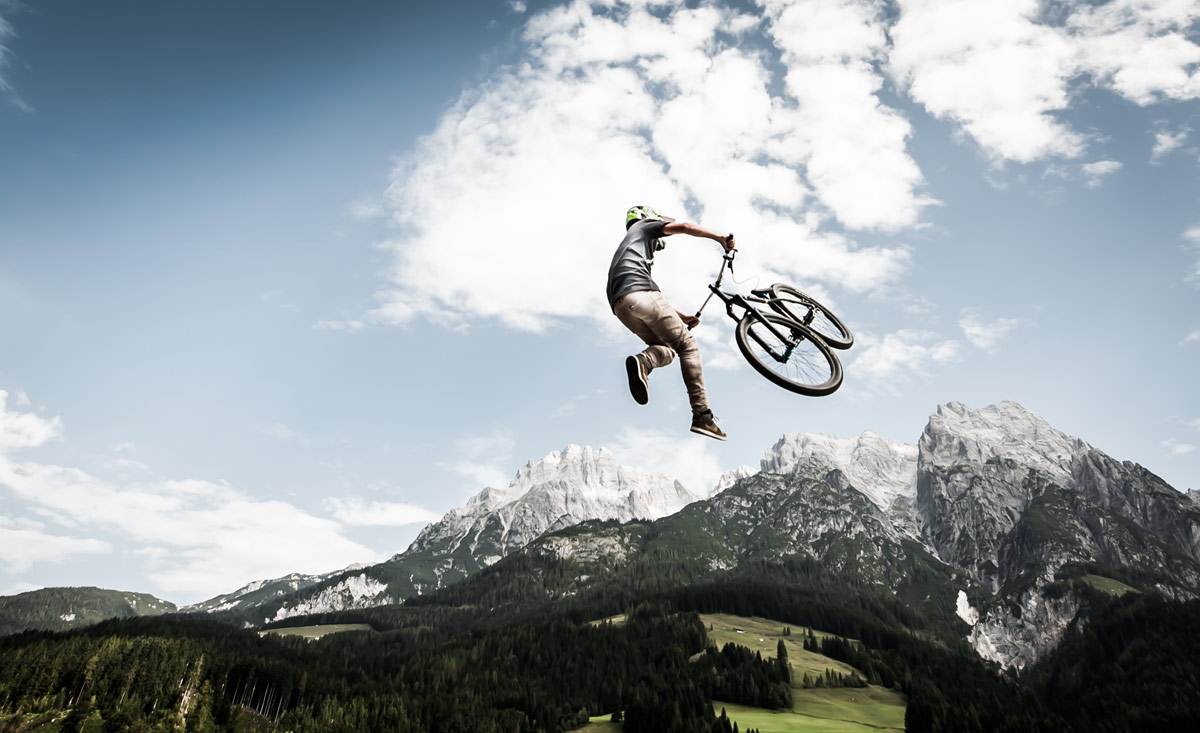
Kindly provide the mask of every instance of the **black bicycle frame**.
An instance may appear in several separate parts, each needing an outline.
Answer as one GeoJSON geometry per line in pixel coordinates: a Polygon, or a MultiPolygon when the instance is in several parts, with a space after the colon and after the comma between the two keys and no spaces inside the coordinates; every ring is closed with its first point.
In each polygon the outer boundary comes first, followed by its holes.
{"type": "MultiPolygon", "coordinates": [[[[775,353],[767,343],[753,331],[749,331],[749,335],[768,353],[780,363],[788,361],[797,343],[804,338],[796,339],[794,329],[791,334],[786,335],[776,328],[746,297],[736,293],[728,293],[720,289],[721,283],[726,267],[733,273],[733,262],[736,250],[732,250],[724,253],[722,267],[715,282],[709,285],[710,293],[695,315],[697,319],[715,294],[725,305],[728,316],[739,323],[752,312],[757,319],[782,342],[789,345],[782,354],[775,353]],[[744,310],[739,318],[734,311],[735,306],[744,310]]],[[[800,323],[779,314],[778,318],[789,321],[803,328],[800,323]]],[[[755,297],[753,302],[768,303],[764,297],[755,297]]],[[[761,291],[752,291],[756,296],[761,291]]]]}

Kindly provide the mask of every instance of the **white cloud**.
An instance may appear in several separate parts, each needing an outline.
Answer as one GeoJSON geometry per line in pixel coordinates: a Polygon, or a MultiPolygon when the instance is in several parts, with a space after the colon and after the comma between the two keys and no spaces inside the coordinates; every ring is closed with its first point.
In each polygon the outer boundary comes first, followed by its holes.
{"type": "Polygon", "coordinates": [[[625,426],[619,432],[611,449],[619,464],[637,468],[653,474],[663,474],[678,481],[698,496],[706,496],[715,485],[721,474],[720,464],[711,447],[711,442],[687,432],[678,431],[669,433],[663,431],[625,426]]]}
{"type": "Polygon", "coordinates": [[[1196,342],[1200,342],[1200,330],[1195,330],[1187,334],[1181,341],[1180,345],[1196,342]]]}
{"type": "Polygon", "coordinates": [[[898,112],[882,104],[878,96],[884,81],[873,65],[886,56],[887,42],[882,3],[839,0],[756,0],[767,11],[769,36],[782,53],[782,60],[787,69],[785,84],[796,104],[796,130],[803,137],[781,149],[781,160],[790,164],[803,163],[816,194],[849,227],[895,229],[917,223],[922,208],[934,200],[913,194],[923,182],[923,175],[906,151],[906,142],[913,129],[898,112]]]}
{"type": "MultiPolygon", "coordinates": [[[[653,13],[641,2],[588,2],[579,0],[532,15],[524,30],[525,57],[462,96],[394,174],[389,196],[394,223],[403,234],[392,241],[391,289],[366,320],[400,325],[420,316],[454,327],[476,318],[495,319],[510,327],[538,331],[570,318],[612,319],[603,297],[603,278],[622,229],[622,213],[642,201],[679,218],[739,234],[746,266],[778,279],[834,282],[858,293],[898,279],[908,265],[911,253],[899,247],[860,248],[846,236],[821,231],[829,213],[849,227],[893,229],[914,224],[929,200],[916,191],[922,177],[904,149],[911,128],[901,115],[878,102],[882,79],[870,66],[885,38],[875,14],[848,14],[871,23],[868,33],[850,34],[824,56],[803,55],[788,35],[803,26],[793,12],[772,2],[764,28],[783,50],[774,53],[756,50],[752,42],[727,45],[727,29],[755,32],[759,20],[712,6],[656,5],[653,13]],[[777,91],[774,68],[781,61],[788,65],[785,91],[777,91]]],[[[670,246],[656,277],[665,292],[702,292],[715,263],[716,246],[703,242],[670,246]]]]}
{"type": "Polygon", "coordinates": [[[526,3],[519,0],[509,0],[507,4],[513,13],[518,14],[524,14],[527,9],[526,3]]]}
{"type": "Polygon", "coordinates": [[[262,432],[269,436],[285,442],[294,442],[303,445],[309,445],[310,441],[306,438],[298,434],[290,428],[282,423],[277,422],[262,431],[262,432]]]}
{"type": "MultiPolygon", "coordinates": [[[[57,417],[47,420],[30,413],[8,412],[6,405],[8,394],[6,390],[0,390],[0,455],[15,449],[39,446],[61,435],[61,420],[57,417]]],[[[28,405],[28,397],[22,398],[23,392],[18,394],[16,402],[19,407],[23,402],[28,405]]]]}
{"type": "MultiPolygon", "coordinates": [[[[32,112],[32,108],[21,98],[8,80],[5,70],[10,63],[11,53],[7,45],[8,40],[16,36],[13,26],[0,14],[0,96],[6,97],[10,103],[25,112],[32,112]]],[[[12,7],[7,3],[0,3],[0,11],[9,11],[12,7]]]]}
{"type": "Polygon", "coordinates": [[[1066,27],[1078,45],[1082,68],[1091,73],[1096,81],[1111,88],[1131,101],[1144,106],[1163,99],[1186,100],[1200,97],[1200,46],[1188,39],[1193,23],[1200,19],[1200,6],[1192,0],[1114,0],[1099,4],[1075,0],[1066,27]]]}
{"type": "Polygon", "coordinates": [[[1176,133],[1164,130],[1161,130],[1154,133],[1155,143],[1151,153],[1150,161],[1155,164],[1159,163],[1166,155],[1182,147],[1190,132],[1191,129],[1185,128],[1176,133]]]}
{"type": "MultiPolygon", "coordinates": [[[[17,526],[10,522],[0,528],[0,557],[11,572],[22,572],[36,562],[57,561],[78,555],[110,552],[115,545],[146,560],[141,573],[163,591],[187,594],[196,600],[214,595],[250,578],[279,576],[291,572],[321,572],[350,564],[378,559],[374,551],[344,537],[340,523],[310,514],[286,502],[257,499],[232,486],[199,480],[164,480],[112,483],[74,468],[13,460],[0,451],[0,485],[28,511],[81,537],[56,536],[33,525],[17,526]],[[27,555],[23,549],[27,542],[31,549],[27,555]]],[[[59,434],[59,421],[0,409],[0,447],[34,447],[59,434]]]]}
{"type": "Polygon", "coordinates": [[[46,562],[62,562],[79,556],[111,553],[113,548],[110,543],[96,539],[80,539],[53,535],[34,529],[11,528],[7,520],[0,518],[0,566],[5,572],[17,574],[26,572],[36,564],[46,562]]]}
{"type": "Polygon", "coordinates": [[[335,330],[353,332],[357,332],[363,330],[366,326],[362,321],[354,319],[348,320],[322,320],[315,323],[313,327],[318,330],[335,330]]]}
{"type": "Polygon", "coordinates": [[[1076,157],[1084,149],[1084,138],[1054,117],[1054,113],[1067,107],[1069,99],[1067,84],[1076,71],[1075,48],[1058,30],[1037,23],[1038,0],[899,0],[900,17],[891,30],[893,46],[889,60],[891,68],[915,100],[937,117],[953,120],[993,158],[1027,162],[1050,156],[1076,157]]]}
{"type": "Polygon", "coordinates": [[[1185,279],[1188,282],[1193,282],[1200,283],[1200,225],[1191,227],[1185,231],[1182,237],[1187,243],[1184,250],[1192,252],[1197,258],[1196,261],[1192,264],[1191,269],[1185,279]]]}
{"type": "Polygon", "coordinates": [[[959,325],[968,341],[977,347],[993,353],[998,343],[1022,322],[1018,319],[1012,318],[1000,318],[991,322],[985,322],[976,309],[964,309],[961,314],[959,325]]]}
{"type": "Polygon", "coordinates": [[[359,220],[370,220],[379,218],[385,215],[386,212],[383,206],[379,202],[371,200],[362,200],[350,204],[349,209],[352,217],[359,220]]]}
{"type": "Polygon", "coordinates": [[[472,434],[461,437],[456,443],[456,460],[439,463],[441,468],[466,477],[471,483],[472,490],[487,488],[503,489],[509,485],[513,472],[509,465],[516,440],[508,430],[497,429],[487,434],[472,434]]]}
{"type": "Polygon", "coordinates": [[[881,337],[866,332],[855,337],[863,349],[846,370],[847,378],[860,379],[867,391],[900,394],[900,387],[911,382],[914,375],[924,377],[935,367],[957,363],[961,358],[961,344],[958,340],[944,339],[931,332],[904,329],[881,337]]]}
{"type": "Polygon", "coordinates": [[[1196,450],[1197,446],[1190,444],[1180,442],[1173,438],[1162,441],[1161,443],[1168,451],[1169,455],[1174,456],[1182,456],[1190,453],[1196,450]]]}
{"type": "Polygon", "coordinates": [[[1085,164],[1082,167],[1082,171],[1086,179],[1084,185],[1088,188],[1097,188],[1102,185],[1104,177],[1113,173],[1121,169],[1122,165],[1119,161],[1103,160],[1085,164]]]}
{"type": "Polygon", "coordinates": [[[402,503],[373,501],[369,502],[356,496],[343,499],[331,498],[325,500],[324,507],[336,519],[344,524],[359,526],[389,526],[398,527],[413,524],[437,521],[441,516],[419,506],[402,503]]]}
{"type": "Polygon", "coordinates": [[[953,120],[994,159],[1028,162],[1051,156],[1075,157],[1084,153],[1086,138],[1056,116],[1071,104],[1073,92],[1089,83],[1108,89],[1142,106],[1164,99],[1186,100],[1200,97],[1200,47],[1187,38],[1200,10],[1194,0],[1113,0],[1102,4],[1073,0],[1053,6],[1034,0],[899,0],[900,17],[891,30],[893,48],[888,62],[914,99],[937,117],[953,120]]]}

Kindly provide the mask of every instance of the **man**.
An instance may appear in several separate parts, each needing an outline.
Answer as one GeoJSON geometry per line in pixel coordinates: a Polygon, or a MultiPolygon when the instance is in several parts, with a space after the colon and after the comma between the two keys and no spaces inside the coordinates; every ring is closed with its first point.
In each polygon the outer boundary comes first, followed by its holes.
{"type": "Polygon", "coordinates": [[[682,314],[669,305],[650,276],[655,253],[665,247],[664,237],[679,234],[711,239],[722,244],[726,251],[734,249],[734,235],[720,235],[689,223],[676,223],[674,219],[660,215],[649,207],[636,206],[628,210],[626,217],[627,233],[613,257],[608,276],[607,296],[614,313],[623,324],[649,346],[640,353],[626,358],[626,369],[631,393],[637,404],[646,404],[648,400],[647,378],[654,369],[669,365],[678,353],[693,415],[691,431],[720,440],[726,440],[726,435],[716,424],[716,420],[707,402],[698,347],[689,329],[699,325],[699,317],[682,314]]]}

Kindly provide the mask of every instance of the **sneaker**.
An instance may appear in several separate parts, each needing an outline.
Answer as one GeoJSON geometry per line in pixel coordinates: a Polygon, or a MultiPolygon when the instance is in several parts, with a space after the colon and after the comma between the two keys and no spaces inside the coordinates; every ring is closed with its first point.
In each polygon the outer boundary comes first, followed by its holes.
{"type": "Polygon", "coordinates": [[[643,365],[640,355],[633,355],[626,358],[626,367],[630,392],[636,402],[642,406],[648,403],[647,371],[643,365]]]}
{"type": "Polygon", "coordinates": [[[716,419],[711,410],[693,416],[691,428],[691,432],[714,438],[722,441],[726,440],[727,436],[716,424],[716,419]]]}

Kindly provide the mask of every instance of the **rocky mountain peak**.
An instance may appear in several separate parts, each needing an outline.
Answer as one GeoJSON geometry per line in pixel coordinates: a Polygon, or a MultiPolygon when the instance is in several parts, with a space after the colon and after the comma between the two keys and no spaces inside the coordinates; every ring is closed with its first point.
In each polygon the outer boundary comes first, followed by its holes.
{"type": "Polygon", "coordinates": [[[1009,460],[1028,468],[1034,468],[1053,480],[1064,483],[1070,479],[1072,458],[1091,449],[1089,445],[1052,427],[1039,416],[1016,402],[1005,401],[979,409],[973,409],[954,401],[940,406],[930,420],[919,442],[922,465],[950,466],[957,465],[982,465],[992,462],[1009,460]]]}
{"type": "Polygon", "coordinates": [[[889,509],[900,497],[912,497],[915,493],[918,450],[917,445],[894,442],[867,430],[857,438],[845,439],[823,434],[785,434],[761,459],[761,471],[769,473],[791,473],[801,469],[811,472],[825,473],[831,470],[841,470],[847,481],[882,509],[889,509]]]}
{"type": "Polygon", "coordinates": [[[674,513],[687,504],[700,498],[677,481],[663,475],[654,475],[618,464],[611,451],[576,445],[568,445],[520,468],[505,491],[487,487],[460,508],[449,511],[442,520],[425,527],[408,551],[437,550],[441,552],[460,546],[465,539],[474,544],[484,540],[495,547],[486,557],[497,559],[547,531],[594,519],[629,521],[633,519],[654,519],[674,513]]]}

